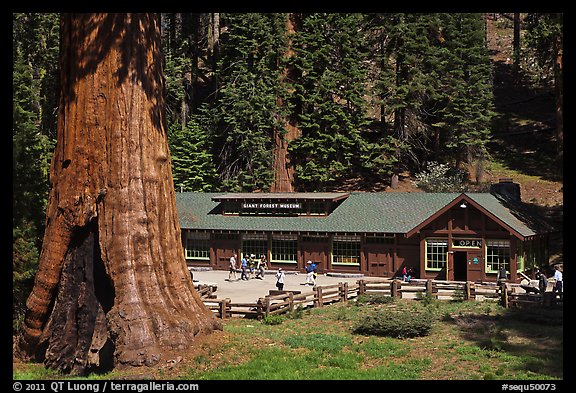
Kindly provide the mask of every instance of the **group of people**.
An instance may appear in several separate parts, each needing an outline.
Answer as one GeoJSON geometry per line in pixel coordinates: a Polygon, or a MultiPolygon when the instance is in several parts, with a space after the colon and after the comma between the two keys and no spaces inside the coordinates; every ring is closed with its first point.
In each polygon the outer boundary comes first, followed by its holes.
{"type": "MultiPolygon", "coordinates": [[[[552,290],[555,296],[559,297],[561,300],[563,297],[563,274],[558,265],[556,264],[554,274],[552,277],[554,280],[554,286],[552,290]]],[[[540,293],[544,293],[548,285],[548,279],[545,272],[536,271],[536,277],[539,281],[539,289],[540,293]]]]}
{"type": "MultiPolygon", "coordinates": [[[[263,280],[265,276],[265,271],[270,268],[265,255],[261,254],[258,260],[254,254],[245,254],[240,263],[241,275],[240,280],[248,280],[252,278],[255,278],[263,280]]],[[[307,275],[305,285],[309,285],[316,286],[317,272],[317,264],[309,260],[306,265],[306,271],[307,275]]],[[[235,281],[239,280],[236,274],[238,269],[237,262],[237,254],[234,254],[229,261],[229,272],[228,281],[235,281]]],[[[283,290],[285,279],[285,272],[280,267],[275,275],[276,279],[276,286],[279,290],[283,290]]]]}
{"type": "Polygon", "coordinates": [[[404,265],[402,272],[402,281],[409,282],[411,282],[412,279],[416,277],[416,269],[413,267],[408,268],[405,266],[404,265]]]}
{"type": "MultiPolygon", "coordinates": [[[[263,253],[258,260],[254,254],[245,254],[240,263],[241,273],[240,280],[248,280],[251,278],[255,278],[263,280],[265,276],[265,271],[269,268],[268,261],[263,253]]],[[[237,281],[238,279],[236,274],[237,270],[237,254],[234,254],[229,261],[229,274],[228,281],[237,281]]]]}

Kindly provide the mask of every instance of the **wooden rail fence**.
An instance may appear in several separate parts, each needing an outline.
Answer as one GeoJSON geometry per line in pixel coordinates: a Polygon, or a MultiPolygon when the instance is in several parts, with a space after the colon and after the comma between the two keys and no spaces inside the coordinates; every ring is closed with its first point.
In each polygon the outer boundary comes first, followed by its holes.
{"type": "Polygon", "coordinates": [[[542,293],[529,292],[517,290],[522,286],[519,284],[509,284],[511,283],[502,285],[499,292],[501,297],[501,304],[505,307],[514,307],[518,308],[525,307],[550,307],[563,306],[563,299],[556,296],[556,293],[549,291],[542,293]]]}
{"type": "Polygon", "coordinates": [[[228,318],[234,315],[240,315],[261,319],[266,316],[280,314],[294,311],[298,307],[322,307],[327,304],[338,302],[346,302],[350,299],[365,294],[377,294],[400,298],[417,298],[428,295],[440,300],[462,300],[481,301],[489,299],[500,302],[505,307],[517,307],[522,305],[543,306],[549,306],[555,303],[552,296],[517,292],[512,288],[520,284],[475,283],[471,282],[415,279],[410,282],[403,282],[397,279],[372,279],[368,280],[360,279],[355,285],[346,282],[325,286],[317,286],[310,291],[299,293],[288,291],[259,298],[256,302],[240,303],[232,302],[230,298],[219,299],[214,296],[212,288],[200,288],[201,296],[205,304],[220,318],[228,318]]]}

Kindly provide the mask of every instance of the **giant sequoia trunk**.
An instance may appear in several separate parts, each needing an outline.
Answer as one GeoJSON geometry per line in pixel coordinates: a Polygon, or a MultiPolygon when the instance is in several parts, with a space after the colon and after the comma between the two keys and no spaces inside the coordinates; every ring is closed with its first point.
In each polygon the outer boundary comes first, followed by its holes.
{"type": "MultiPolygon", "coordinates": [[[[288,150],[289,144],[301,135],[301,131],[297,126],[296,116],[292,115],[289,119],[285,119],[285,128],[287,132],[283,133],[279,130],[274,130],[274,154],[273,159],[274,179],[270,191],[273,192],[294,192],[294,177],[295,169],[293,164],[290,159],[288,150]]],[[[300,16],[291,12],[286,19],[286,31],[288,44],[284,56],[285,60],[293,56],[294,52],[292,48],[292,38],[300,21],[300,16]]],[[[294,68],[288,67],[284,70],[283,77],[284,80],[297,79],[294,75],[294,68]]],[[[278,97],[277,102],[278,107],[285,105],[282,99],[278,97]]]]}
{"type": "Polygon", "coordinates": [[[51,190],[48,201],[46,227],[35,285],[27,303],[27,311],[17,350],[24,358],[42,360],[49,366],[67,372],[84,373],[96,367],[153,365],[171,351],[181,351],[194,344],[194,336],[222,328],[220,323],[204,305],[194,288],[185,263],[180,236],[167,140],[163,123],[163,85],[160,46],[159,16],[144,14],[70,14],[62,16],[61,33],[61,97],[58,121],[58,140],[51,166],[51,190]]]}

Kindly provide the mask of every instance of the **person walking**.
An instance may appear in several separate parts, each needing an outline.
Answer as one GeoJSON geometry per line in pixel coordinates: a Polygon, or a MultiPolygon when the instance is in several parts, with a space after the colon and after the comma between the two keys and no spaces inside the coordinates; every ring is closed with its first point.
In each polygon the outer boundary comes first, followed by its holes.
{"type": "Polygon", "coordinates": [[[250,254],[250,256],[248,260],[249,278],[255,278],[255,268],[256,264],[255,259],[255,254],[250,254]]]}
{"type": "Polygon", "coordinates": [[[284,286],[285,278],[285,274],[281,267],[280,269],[279,267],[277,274],[276,272],[276,286],[278,290],[283,290],[284,286]]]}
{"type": "Polygon", "coordinates": [[[248,268],[248,261],[246,257],[246,255],[245,253],[243,259],[242,257],[241,266],[241,279],[244,280],[248,280],[247,270],[248,268]]]}
{"type": "Polygon", "coordinates": [[[236,269],[237,265],[236,266],[237,260],[236,262],[237,254],[234,254],[231,258],[230,256],[229,265],[229,272],[228,281],[232,281],[232,276],[234,277],[234,281],[237,281],[236,269]]]}
{"type": "Polygon", "coordinates": [[[309,260],[307,263],[306,270],[307,274],[306,281],[305,285],[311,285],[315,286],[315,282],[316,264],[309,260]]]}
{"type": "Polygon", "coordinates": [[[261,254],[260,258],[257,264],[257,269],[256,278],[263,280],[264,278],[265,271],[268,267],[268,265],[266,257],[264,254],[261,254]]]}

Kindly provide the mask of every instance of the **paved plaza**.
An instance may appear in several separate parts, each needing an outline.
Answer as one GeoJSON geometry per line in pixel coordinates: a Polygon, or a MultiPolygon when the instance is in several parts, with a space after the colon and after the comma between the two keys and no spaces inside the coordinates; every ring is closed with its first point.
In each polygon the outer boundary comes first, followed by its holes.
{"type": "MultiPolygon", "coordinates": [[[[228,281],[229,271],[209,270],[192,270],[195,287],[200,284],[216,285],[217,289],[215,293],[217,298],[230,298],[232,302],[256,302],[258,298],[263,297],[269,294],[269,290],[276,290],[276,281],[275,276],[276,270],[266,272],[264,279],[253,278],[246,281],[240,280],[241,272],[236,273],[238,280],[228,281]]],[[[312,286],[304,285],[306,281],[306,274],[302,273],[286,272],[284,290],[305,292],[312,290],[312,286]]],[[[319,274],[316,281],[317,285],[321,286],[337,284],[341,282],[355,283],[360,279],[371,279],[360,274],[352,275],[323,275],[319,274]]]]}

